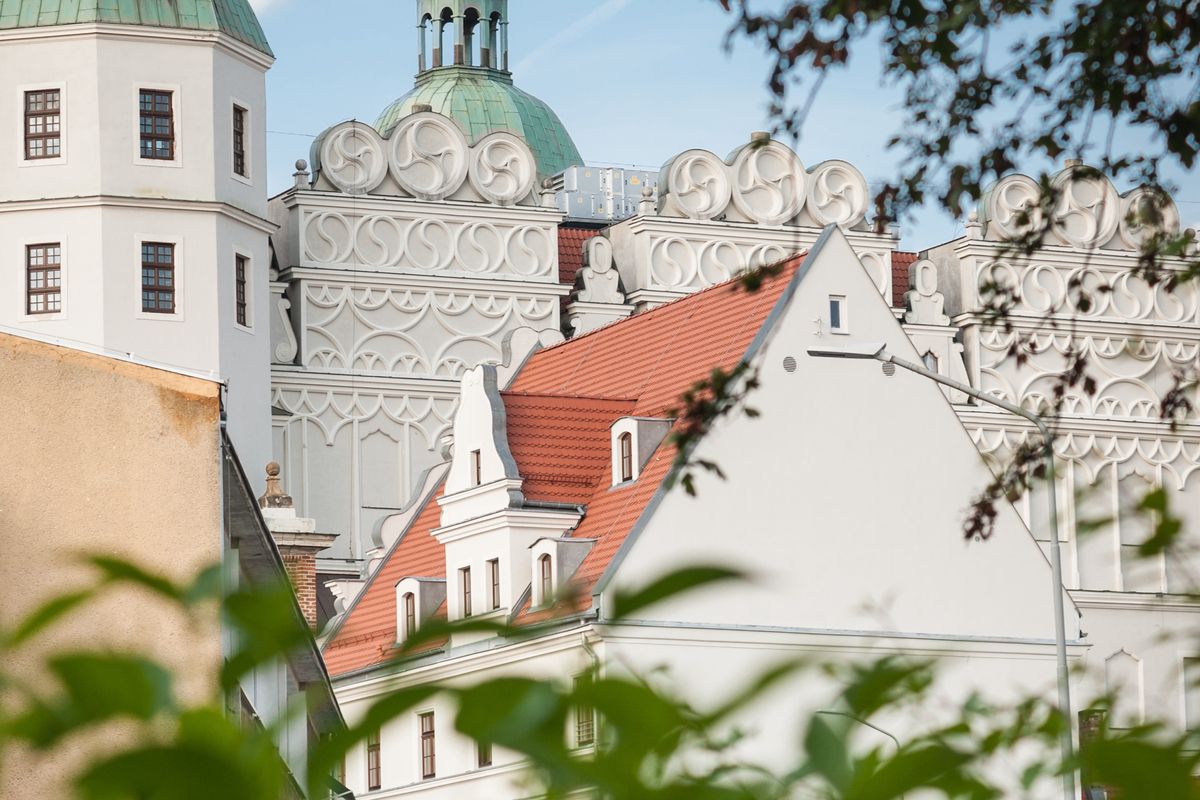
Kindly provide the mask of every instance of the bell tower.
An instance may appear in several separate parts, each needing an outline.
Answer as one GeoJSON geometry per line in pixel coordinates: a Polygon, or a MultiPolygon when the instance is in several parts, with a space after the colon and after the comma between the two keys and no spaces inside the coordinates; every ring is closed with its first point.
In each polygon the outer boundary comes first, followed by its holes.
{"type": "Polygon", "coordinates": [[[508,44],[508,0],[418,0],[418,74],[443,67],[463,66],[509,72],[508,44]]]}

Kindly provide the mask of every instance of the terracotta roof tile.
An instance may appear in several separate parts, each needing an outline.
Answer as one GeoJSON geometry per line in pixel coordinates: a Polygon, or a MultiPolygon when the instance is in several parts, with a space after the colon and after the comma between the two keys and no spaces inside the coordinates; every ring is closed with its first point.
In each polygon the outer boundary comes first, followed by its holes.
{"type": "Polygon", "coordinates": [[[598,481],[610,472],[610,427],[616,419],[629,414],[635,404],[633,400],[511,393],[504,393],[509,446],[523,480],[523,492],[529,500],[574,503],[584,503],[589,499],[598,481]]]}
{"type": "MultiPolygon", "coordinates": [[[[652,454],[636,481],[614,488],[610,481],[609,426],[622,415],[661,417],[677,405],[683,392],[718,368],[730,369],[740,361],[802,262],[803,255],[792,258],[777,276],[767,279],[757,292],[746,292],[735,279],[533,354],[503,397],[508,417],[509,444],[523,478],[527,498],[584,504],[587,512],[571,536],[596,541],[574,576],[574,601],[563,604],[567,610],[587,609],[593,589],[671,469],[676,450],[667,440],[652,454]]],[[[443,550],[428,533],[437,526],[440,508],[432,497],[371,581],[325,653],[330,672],[336,675],[385,661],[396,636],[394,586],[403,576],[445,577],[443,550]]],[[[547,616],[544,610],[522,613],[517,620],[528,623],[547,616]]]]}
{"type": "Polygon", "coordinates": [[[909,287],[909,266],[918,260],[918,254],[914,252],[894,251],[891,255],[892,281],[892,307],[900,309],[905,308],[905,300],[904,296],[909,287]]]}
{"type": "Polygon", "coordinates": [[[405,577],[445,578],[445,564],[444,549],[430,533],[440,525],[440,508],[436,501],[444,492],[440,485],[388,554],[355,603],[343,625],[322,650],[329,674],[338,675],[390,660],[397,638],[395,584],[405,577]]]}
{"type": "Polygon", "coordinates": [[[559,251],[558,255],[559,271],[559,282],[573,287],[576,275],[583,265],[583,244],[589,239],[601,233],[600,229],[592,227],[586,227],[564,224],[559,226],[558,235],[559,251]]]}

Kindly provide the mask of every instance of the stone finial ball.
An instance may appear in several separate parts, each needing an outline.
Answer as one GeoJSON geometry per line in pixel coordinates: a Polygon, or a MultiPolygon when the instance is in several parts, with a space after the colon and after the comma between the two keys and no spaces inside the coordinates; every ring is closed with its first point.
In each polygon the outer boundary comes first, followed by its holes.
{"type": "Polygon", "coordinates": [[[654,192],[653,188],[648,185],[644,185],[641,191],[641,196],[645,199],[652,199],[654,192]]]}
{"type": "Polygon", "coordinates": [[[266,465],[266,472],[269,477],[276,477],[280,474],[281,468],[278,462],[272,461],[266,465]]]}
{"type": "Polygon", "coordinates": [[[308,162],[304,159],[298,159],[295,163],[295,167],[298,172],[304,172],[308,170],[308,162]]]}

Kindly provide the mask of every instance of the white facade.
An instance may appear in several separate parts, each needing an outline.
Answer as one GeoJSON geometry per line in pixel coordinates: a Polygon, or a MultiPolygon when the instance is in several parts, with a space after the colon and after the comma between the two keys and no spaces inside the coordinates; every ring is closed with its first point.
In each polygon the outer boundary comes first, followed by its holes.
{"type": "Polygon", "coordinates": [[[265,75],[272,58],[222,33],[104,24],[0,30],[0,282],[0,323],[10,328],[90,344],[148,360],[212,374],[226,383],[230,434],[249,464],[260,464],[269,459],[268,290],[270,223],[266,220],[265,75]],[[24,137],[26,93],[56,90],[60,106],[61,146],[57,157],[28,159],[24,137]],[[27,247],[53,243],[61,246],[61,308],[51,313],[31,313],[27,293],[27,247]],[[140,157],[139,93],[144,90],[171,93],[175,156],[169,160],[140,157]],[[142,245],[146,241],[174,247],[174,312],[146,314],[142,305],[142,245]],[[233,107],[245,111],[246,177],[233,174],[233,107]],[[235,264],[239,254],[248,260],[246,325],[237,324],[235,264]]]}

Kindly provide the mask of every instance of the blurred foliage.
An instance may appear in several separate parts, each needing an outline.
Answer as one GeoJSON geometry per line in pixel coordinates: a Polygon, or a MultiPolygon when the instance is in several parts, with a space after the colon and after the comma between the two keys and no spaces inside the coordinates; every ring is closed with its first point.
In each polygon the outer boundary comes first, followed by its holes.
{"type": "MultiPolygon", "coordinates": [[[[595,666],[581,679],[569,683],[508,675],[466,685],[423,685],[395,690],[374,701],[361,718],[323,738],[309,755],[309,775],[290,777],[273,743],[287,717],[263,725],[246,723],[223,699],[253,665],[287,656],[308,633],[288,634],[281,623],[293,602],[275,586],[234,591],[222,602],[224,622],[238,631],[242,648],[227,658],[207,701],[184,705],[169,669],[137,654],[79,649],[47,656],[44,663],[56,686],[50,691],[29,689],[7,665],[49,628],[113,586],[137,586],[176,606],[184,623],[216,615],[216,567],[185,586],[123,561],[92,559],[101,576],[93,587],[55,597],[3,632],[0,654],[0,758],[17,744],[46,753],[117,720],[133,726],[135,736],[115,741],[75,777],[77,796],[86,800],[189,800],[203,798],[274,800],[294,792],[296,778],[306,781],[310,797],[331,797],[329,777],[349,752],[390,721],[411,714],[436,696],[453,698],[457,732],[526,759],[535,795],[553,798],[588,796],[635,800],[769,800],[793,797],[866,800],[912,797],[988,798],[1040,796],[1062,768],[1078,769],[1125,800],[1192,800],[1200,796],[1193,774],[1200,756],[1194,737],[1173,734],[1157,724],[1112,731],[1101,722],[1083,742],[1074,765],[1057,762],[1057,738],[1066,721],[1041,697],[1020,698],[998,706],[974,694],[947,708],[933,661],[890,654],[858,660],[784,659],[735,686],[713,688],[702,707],[676,693],[672,683],[611,666],[595,666]],[[802,684],[828,700],[793,720],[799,747],[791,764],[756,763],[745,726],[776,710],[802,684]],[[576,748],[569,732],[579,713],[592,713],[597,733],[594,746],[576,748]],[[898,739],[887,728],[918,731],[898,739]]],[[[692,566],[620,595],[613,625],[653,604],[744,577],[721,567],[692,566]]],[[[492,621],[468,620],[461,623],[432,622],[396,654],[402,660],[449,633],[471,631],[516,638],[530,634],[492,621]]],[[[1084,711],[1103,720],[1104,705],[1084,711]]]]}

